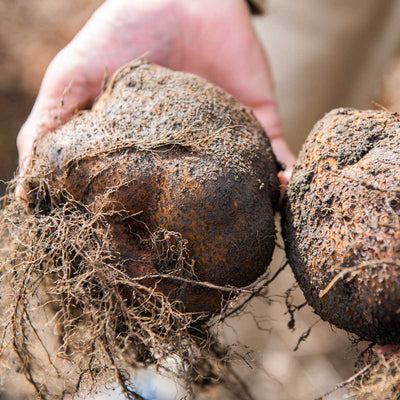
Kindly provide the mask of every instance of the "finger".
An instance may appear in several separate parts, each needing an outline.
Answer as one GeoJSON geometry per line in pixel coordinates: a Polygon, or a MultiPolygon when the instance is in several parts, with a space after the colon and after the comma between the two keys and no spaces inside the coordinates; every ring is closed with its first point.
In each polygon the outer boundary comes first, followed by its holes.
{"type": "Polygon", "coordinates": [[[280,189],[279,210],[282,206],[282,203],[285,192],[291,176],[296,159],[291,151],[288,146],[285,140],[281,137],[276,137],[271,140],[271,145],[275,154],[279,155],[279,161],[282,162],[285,169],[279,172],[278,176],[280,183],[280,189]]]}
{"type": "Polygon", "coordinates": [[[211,0],[191,1],[188,9],[189,15],[182,19],[182,23],[192,24],[189,30],[185,24],[182,29],[189,32],[184,41],[185,56],[183,68],[188,71],[206,77],[229,92],[245,105],[251,107],[268,134],[278,159],[289,167],[293,166],[295,158],[284,140],[270,70],[265,52],[253,29],[250,16],[245,2],[241,0],[222,0],[217,3],[211,0]],[[208,1],[213,11],[203,16],[201,12],[208,1]]]}
{"type": "Polygon", "coordinates": [[[34,141],[40,136],[64,123],[73,114],[80,109],[86,108],[93,100],[96,95],[98,89],[94,90],[92,86],[88,83],[82,75],[83,66],[79,65],[71,56],[71,62],[67,64],[65,59],[66,55],[61,55],[52,62],[48,68],[45,75],[37,98],[31,113],[21,129],[17,139],[21,172],[25,171],[34,141]]]}
{"type": "Polygon", "coordinates": [[[280,192],[279,208],[281,208],[283,197],[286,190],[287,185],[290,179],[296,159],[296,158],[290,149],[287,143],[284,139],[279,133],[275,133],[275,135],[270,139],[272,148],[274,153],[277,157],[279,162],[283,164],[284,169],[278,173],[278,177],[281,185],[280,192]]]}
{"type": "Polygon", "coordinates": [[[17,142],[22,173],[25,169],[35,140],[42,135],[64,123],[78,110],[90,107],[101,90],[101,85],[106,73],[110,75],[121,66],[149,51],[149,60],[166,65],[173,61],[167,58],[172,53],[169,46],[173,42],[175,11],[171,6],[166,11],[167,1],[151,2],[114,0],[105,2],[93,15],[87,23],[70,44],[59,53],[49,66],[45,74],[37,99],[30,115],[20,131],[17,142]],[[173,28],[165,28],[168,24],[173,28]]]}

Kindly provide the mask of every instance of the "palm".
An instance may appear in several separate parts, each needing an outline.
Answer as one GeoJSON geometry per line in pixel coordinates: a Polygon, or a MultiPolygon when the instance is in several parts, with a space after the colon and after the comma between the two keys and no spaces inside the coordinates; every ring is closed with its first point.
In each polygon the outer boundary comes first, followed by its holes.
{"type": "Polygon", "coordinates": [[[19,135],[18,143],[21,159],[29,157],[34,139],[66,121],[76,110],[89,107],[98,94],[105,74],[109,74],[133,59],[143,55],[151,61],[171,68],[194,73],[204,77],[227,90],[244,104],[252,108],[269,135],[280,159],[290,165],[294,160],[283,141],[266,58],[256,38],[243,0],[222,0],[218,2],[211,0],[112,0],[104,4],[75,38],[53,61],[45,75],[39,95],[31,114],[19,135]]]}

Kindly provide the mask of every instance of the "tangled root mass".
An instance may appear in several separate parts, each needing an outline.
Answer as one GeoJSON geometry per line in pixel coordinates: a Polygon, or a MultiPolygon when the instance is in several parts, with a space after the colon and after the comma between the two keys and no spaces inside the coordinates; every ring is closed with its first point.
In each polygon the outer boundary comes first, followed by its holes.
{"type": "MultiPolygon", "coordinates": [[[[192,385],[220,379],[216,362],[224,364],[227,352],[207,327],[209,320],[202,314],[184,312],[181,303],[157,290],[157,282],[167,278],[178,279],[180,290],[187,284],[195,284],[196,280],[184,240],[179,233],[160,230],[151,233],[142,245],[151,247],[164,269],[164,274],[133,279],[126,272],[124,264],[119,258],[109,234],[109,211],[107,194],[96,200],[96,212],[91,206],[77,201],[64,192],[54,194],[44,180],[37,189],[36,197],[42,199],[33,210],[27,210],[27,206],[14,200],[8,203],[2,214],[3,256],[7,258],[3,264],[1,280],[3,309],[1,350],[2,358],[17,371],[24,374],[42,399],[63,398],[66,394],[95,391],[101,383],[118,382],[128,399],[141,399],[129,382],[129,371],[151,365],[186,381],[189,394],[193,391],[192,385]],[[62,202],[56,204],[49,202],[50,198],[63,198],[62,202]],[[108,212],[98,207],[101,203],[108,212]]],[[[236,295],[240,290],[221,287],[228,294],[236,295]]],[[[198,284],[207,286],[206,281],[198,284]]]]}

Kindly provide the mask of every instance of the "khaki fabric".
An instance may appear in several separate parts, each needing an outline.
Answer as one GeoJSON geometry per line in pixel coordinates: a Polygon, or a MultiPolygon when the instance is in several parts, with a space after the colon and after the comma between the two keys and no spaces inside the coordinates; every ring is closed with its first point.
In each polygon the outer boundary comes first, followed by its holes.
{"type": "Polygon", "coordinates": [[[384,69],[390,59],[398,53],[400,41],[400,0],[268,0],[268,15],[254,18],[255,26],[268,54],[275,83],[279,106],[285,135],[292,149],[297,153],[314,123],[332,108],[344,106],[363,108],[373,108],[384,69]]]}

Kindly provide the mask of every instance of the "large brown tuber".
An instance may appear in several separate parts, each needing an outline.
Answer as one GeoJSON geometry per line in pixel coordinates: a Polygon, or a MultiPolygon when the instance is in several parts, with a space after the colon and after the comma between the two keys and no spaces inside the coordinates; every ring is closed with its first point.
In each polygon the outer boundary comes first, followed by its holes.
{"type": "Polygon", "coordinates": [[[288,259],[307,300],[321,317],[339,327],[357,334],[362,338],[382,344],[400,343],[400,117],[394,113],[379,111],[359,111],[351,109],[338,109],[331,112],[315,125],[302,150],[290,181],[284,201],[282,225],[288,259]]]}
{"type": "MultiPolygon", "coordinates": [[[[90,112],[85,112],[55,131],[41,138],[36,144],[33,163],[30,172],[32,176],[45,176],[52,191],[66,191],[71,198],[96,208],[96,199],[108,192],[109,206],[102,212],[114,211],[109,219],[115,250],[119,255],[129,275],[133,277],[177,273],[177,255],[169,248],[146,245],[147,241],[163,240],[166,247],[178,247],[177,240],[184,241],[191,265],[188,274],[197,281],[223,286],[241,287],[249,284],[264,272],[271,259],[275,238],[273,216],[279,192],[275,159],[264,131],[250,110],[244,107],[224,91],[193,75],[173,71],[143,62],[139,62],[127,67],[118,74],[90,112]],[[123,216],[115,215],[123,209],[123,216]]],[[[166,294],[175,291],[172,298],[183,302],[185,312],[214,312],[220,310],[221,298],[216,290],[194,285],[184,289],[183,280],[148,279],[147,284],[156,284],[166,294]]],[[[26,182],[31,207],[36,207],[37,201],[34,180],[26,182]]],[[[47,198],[48,202],[62,204],[63,198],[47,198]]]]}
{"type": "Polygon", "coordinates": [[[62,399],[70,394],[92,392],[102,383],[118,382],[128,399],[142,399],[128,376],[139,367],[154,366],[184,380],[190,395],[196,387],[212,382],[222,383],[242,399],[243,383],[237,386],[238,376],[229,370],[228,349],[220,345],[212,328],[218,319],[234,314],[259,290],[257,278],[265,273],[273,252],[275,239],[274,215],[279,195],[277,164],[265,132],[251,111],[221,89],[194,75],[177,72],[138,60],[118,71],[91,110],[82,112],[63,126],[36,141],[30,166],[22,178],[17,179],[25,188],[26,204],[16,200],[11,187],[0,221],[0,232],[7,238],[1,268],[0,328],[3,339],[0,345],[1,370],[0,379],[9,371],[22,371],[41,399],[62,399]],[[248,296],[229,310],[229,300],[244,292],[248,296]]]}

